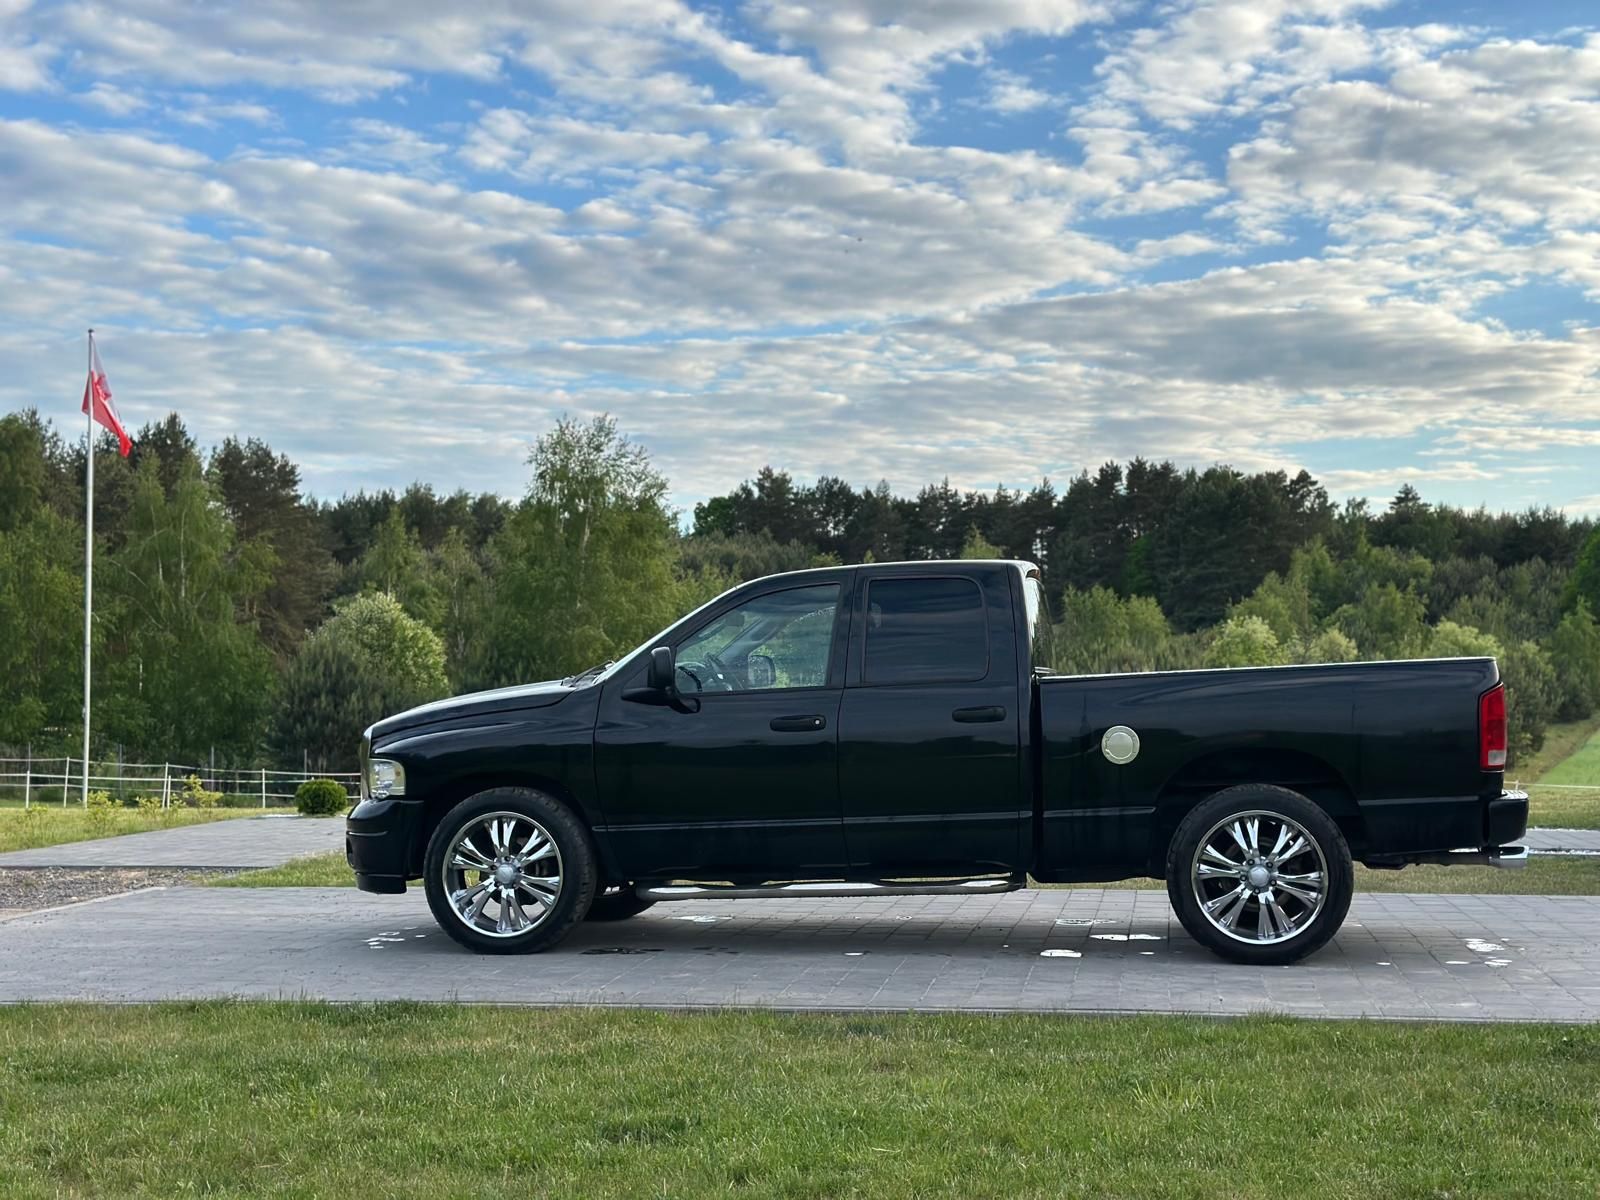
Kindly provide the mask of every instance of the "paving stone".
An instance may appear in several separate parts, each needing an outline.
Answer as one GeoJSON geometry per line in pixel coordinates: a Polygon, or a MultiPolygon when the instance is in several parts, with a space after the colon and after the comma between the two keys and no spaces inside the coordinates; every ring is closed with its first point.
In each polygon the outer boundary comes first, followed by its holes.
{"type": "Polygon", "coordinates": [[[259,817],[229,818],[208,823],[25,850],[0,853],[0,868],[70,867],[93,868],[103,867],[250,868],[273,866],[304,855],[344,850],[344,820],[279,814],[259,817]]]}
{"type": "Polygon", "coordinates": [[[214,996],[453,1000],[541,1005],[580,1004],[675,1008],[750,1007],[771,1009],[1251,1013],[1402,1019],[1600,1021],[1600,898],[1361,895],[1345,928],[1324,951],[1293,967],[1255,968],[1221,962],[1192,942],[1173,919],[1162,894],[1114,890],[1028,891],[932,906],[915,897],[666,902],[626,922],[585,925],[550,954],[522,957],[474,957],[438,931],[419,892],[384,898],[341,889],[169,888],[0,921],[0,1001],[89,999],[127,1001],[214,996]],[[1097,939],[1096,932],[1145,936],[1128,942],[1097,939]],[[1080,957],[1041,957],[1045,949],[1074,950],[1080,957]],[[1493,943],[1502,950],[1473,950],[1471,942],[1493,943]],[[872,932],[905,927],[904,937],[872,932]],[[1095,925],[1057,924],[1069,916],[1095,925]]]}

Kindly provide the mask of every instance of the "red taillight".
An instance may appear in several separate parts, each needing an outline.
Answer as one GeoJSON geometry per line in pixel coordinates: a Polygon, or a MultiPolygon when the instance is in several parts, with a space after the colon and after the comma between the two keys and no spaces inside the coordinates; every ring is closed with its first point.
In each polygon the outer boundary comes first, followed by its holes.
{"type": "Polygon", "coordinates": [[[1479,710],[1480,765],[1483,770],[1496,771],[1504,770],[1507,759],[1507,727],[1505,689],[1502,683],[1481,695],[1479,710]]]}

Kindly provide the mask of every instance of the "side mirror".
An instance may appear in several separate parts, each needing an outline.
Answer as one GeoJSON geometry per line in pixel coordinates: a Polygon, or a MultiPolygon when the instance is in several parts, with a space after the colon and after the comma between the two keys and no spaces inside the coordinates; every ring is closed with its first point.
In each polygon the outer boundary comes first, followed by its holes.
{"type": "Polygon", "coordinates": [[[621,698],[626,701],[660,706],[683,707],[684,703],[676,683],[676,669],[674,652],[670,646],[657,646],[650,651],[646,673],[645,686],[624,691],[621,698]]]}
{"type": "Polygon", "coordinates": [[[676,673],[674,652],[670,646],[656,646],[650,652],[646,680],[646,686],[670,698],[676,691],[676,673]]]}

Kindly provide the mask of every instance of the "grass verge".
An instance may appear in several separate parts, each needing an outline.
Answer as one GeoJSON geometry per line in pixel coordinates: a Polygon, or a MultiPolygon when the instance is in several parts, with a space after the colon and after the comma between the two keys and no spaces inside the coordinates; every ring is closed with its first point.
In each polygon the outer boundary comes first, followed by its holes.
{"type": "Polygon", "coordinates": [[[1535,826],[1600,829],[1600,716],[1586,720],[1551,727],[1544,748],[1526,764],[1526,769],[1515,772],[1522,779],[1536,782],[1522,784],[1530,794],[1530,824],[1535,826]]]}
{"type": "Polygon", "coordinates": [[[27,810],[17,807],[0,807],[0,852],[57,845],[93,839],[243,817],[260,816],[262,809],[207,809],[173,808],[150,814],[127,808],[104,813],[85,811],[74,803],[66,808],[38,804],[27,810]]]}
{"type": "Polygon", "coordinates": [[[1600,1028],[1539,1026],[1486,1027],[1244,1019],[676,1014],[582,1010],[532,1011],[453,1006],[206,1003],[135,1008],[29,1007],[0,1011],[0,1123],[7,1130],[0,1193],[16,1197],[213,1194],[265,1196],[518,1194],[543,1196],[980,1197],[1445,1197],[1595,1195],[1600,1188],[1600,1028]],[[1292,1080],[1292,1097],[1263,1108],[1261,1080],[1292,1080]]]}
{"type": "MultiPolygon", "coordinates": [[[[1600,858],[1570,858],[1538,857],[1530,860],[1526,868],[1509,871],[1486,867],[1411,866],[1400,871],[1374,871],[1357,865],[1356,892],[1559,895],[1600,895],[1600,858]]],[[[290,886],[354,886],[354,875],[338,852],[301,858],[277,867],[207,879],[207,886],[234,887],[290,886]]],[[[1144,878],[1107,883],[1032,886],[1129,889],[1161,889],[1166,885],[1161,880],[1144,878]]]]}
{"type": "Polygon", "coordinates": [[[1600,829],[1600,785],[1572,790],[1572,784],[1554,788],[1541,783],[1523,786],[1530,796],[1530,827],[1581,829],[1600,829]]]}
{"type": "Polygon", "coordinates": [[[227,887],[354,887],[355,878],[342,853],[330,852],[297,858],[273,867],[207,878],[205,882],[206,886],[227,887]]]}
{"type": "MultiPolygon", "coordinates": [[[[1548,725],[1544,744],[1538,752],[1514,764],[1509,773],[1524,780],[1542,780],[1559,765],[1575,754],[1594,738],[1600,735],[1600,711],[1593,716],[1577,721],[1548,725]]],[[[1600,776],[1590,781],[1600,784],[1600,776]]]]}
{"type": "Polygon", "coordinates": [[[1600,789],[1600,733],[1596,733],[1542,775],[1538,783],[1586,786],[1600,789]]]}

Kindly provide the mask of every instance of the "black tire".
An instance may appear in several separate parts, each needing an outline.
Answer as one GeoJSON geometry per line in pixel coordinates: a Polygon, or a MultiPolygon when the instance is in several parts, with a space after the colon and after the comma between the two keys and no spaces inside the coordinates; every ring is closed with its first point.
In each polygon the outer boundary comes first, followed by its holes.
{"type": "Polygon", "coordinates": [[[1257,965],[1279,965],[1295,962],[1325,946],[1343,923],[1353,895],[1354,871],[1348,844],[1336,823],[1321,807],[1297,792],[1273,785],[1247,783],[1214,793],[1184,817],[1171,839],[1165,864],[1169,901],[1183,926],[1195,940],[1226,960],[1257,965]],[[1202,847],[1209,844],[1215,851],[1220,842],[1223,850],[1238,853],[1235,875],[1202,847]],[[1291,838],[1280,855],[1267,844],[1292,827],[1291,838]],[[1238,846],[1230,818],[1237,818],[1245,845],[1238,846]],[[1316,904],[1302,897],[1317,895],[1313,876],[1321,880],[1320,899],[1316,904]],[[1310,846],[1296,851],[1302,834],[1310,846]]]}
{"type": "MultiPolygon", "coordinates": [[[[505,954],[542,952],[558,944],[586,915],[597,889],[597,860],[588,831],[571,810],[548,794],[529,788],[501,787],[480,792],[460,802],[444,816],[430,839],[424,859],[424,890],[435,920],[450,937],[475,952],[505,954]],[[546,878],[552,864],[559,884],[550,900],[522,904],[523,898],[544,895],[518,883],[504,889],[490,871],[460,871],[445,863],[449,853],[454,864],[458,837],[466,830],[475,854],[491,863],[502,861],[489,855],[496,845],[484,822],[503,822],[510,817],[517,822],[504,838],[509,846],[535,827],[546,835],[554,850],[546,852],[540,842],[536,867],[546,878]],[[532,922],[518,929],[514,912],[502,934],[485,927],[490,921],[486,904],[473,924],[452,902],[452,894],[470,890],[487,881],[491,891],[512,894],[512,906],[497,897],[490,900],[501,914],[509,907],[532,922]],[[530,906],[538,917],[527,914],[530,906]]],[[[506,853],[507,867],[515,846],[506,853]]]]}
{"type": "Polygon", "coordinates": [[[605,889],[595,896],[585,919],[592,921],[617,921],[634,917],[654,905],[657,901],[639,897],[634,891],[630,883],[613,888],[605,889]]]}

